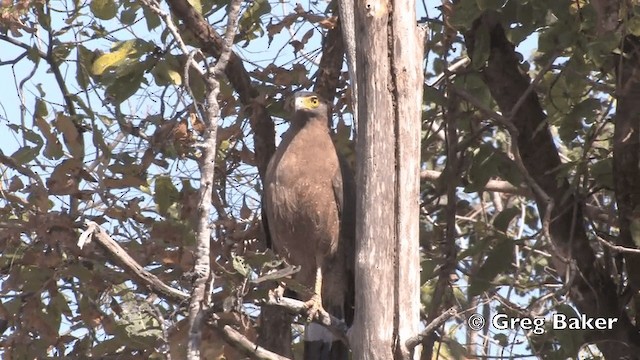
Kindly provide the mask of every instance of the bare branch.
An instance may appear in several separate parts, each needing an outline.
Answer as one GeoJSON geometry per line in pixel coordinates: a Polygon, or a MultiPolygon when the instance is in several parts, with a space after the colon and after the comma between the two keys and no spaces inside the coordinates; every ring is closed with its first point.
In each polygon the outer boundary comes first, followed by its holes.
{"type": "Polygon", "coordinates": [[[212,72],[216,76],[226,68],[232,53],[232,47],[237,29],[240,9],[241,1],[235,0],[230,2],[228,13],[228,19],[222,45],[221,54],[212,72]]]}
{"type": "Polygon", "coordinates": [[[12,60],[2,61],[0,61],[0,66],[10,65],[14,65],[18,63],[21,60],[28,55],[28,52],[24,52],[12,60]]]}
{"type": "Polygon", "coordinates": [[[228,23],[218,62],[208,74],[206,81],[207,85],[206,113],[203,121],[206,127],[204,135],[204,145],[202,149],[202,157],[199,163],[201,178],[198,193],[200,201],[197,208],[198,222],[196,234],[196,260],[194,268],[195,276],[189,308],[189,335],[187,355],[188,360],[199,360],[202,334],[203,311],[209,307],[207,293],[212,291],[207,285],[213,282],[209,279],[215,275],[211,272],[210,257],[211,228],[209,220],[212,205],[211,201],[214,184],[215,159],[217,151],[217,123],[220,117],[220,109],[217,98],[220,90],[219,77],[225,68],[232,52],[231,48],[236,31],[241,0],[233,0],[229,6],[228,23]]]}
{"type": "Polygon", "coordinates": [[[457,315],[457,311],[455,307],[451,307],[446,311],[441,314],[432,321],[426,327],[421,333],[411,338],[406,341],[406,345],[409,350],[412,350],[423,341],[426,337],[430,336],[433,332],[452,317],[457,315]]]}
{"type": "MultiPolygon", "coordinates": [[[[482,190],[487,191],[492,191],[523,196],[530,197],[533,195],[530,190],[530,189],[524,186],[517,187],[506,181],[500,180],[489,180],[482,190]]],[[[439,181],[442,174],[441,172],[432,170],[423,170],[420,174],[421,180],[427,180],[435,182],[439,181]]]]}
{"type": "Polygon", "coordinates": [[[101,246],[103,246],[113,260],[127,272],[134,276],[134,280],[140,285],[148,288],[152,291],[174,301],[181,302],[189,299],[189,294],[173,288],[164,283],[155,275],[147,271],[139,264],[114,240],[108,235],[100,225],[92,221],[86,221],[85,225],[87,229],[81,234],[78,245],[81,248],[95,238],[101,246]]]}
{"type": "Polygon", "coordinates": [[[351,90],[352,104],[351,103],[355,131],[357,132],[358,117],[357,100],[358,91],[357,86],[356,52],[355,31],[355,15],[354,2],[350,0],[338,0],[340,22],[342,30],[342,35],[344,51],[346,52],[347,66],[349,74],[351,90]]]}
{"type": "Polygon", "coordinates": [[[596,239],[604,245],[608,247],[613,250],[623,253],[625,253],[640,254],[640,249],[638,249],[630,248],[613,244],[609,242],[601,237],[596,235],[596,239]]]}
{"type": "Polygon", "coordinates": [[[290,360],[288,357],[281,356],[255,344],[245,336],[228,325],[225,325],[218,322],[219,319],[214,314],[214,324],[221,334],[224,339],[236,349],[253,359],[266,360],[290,360]]]}

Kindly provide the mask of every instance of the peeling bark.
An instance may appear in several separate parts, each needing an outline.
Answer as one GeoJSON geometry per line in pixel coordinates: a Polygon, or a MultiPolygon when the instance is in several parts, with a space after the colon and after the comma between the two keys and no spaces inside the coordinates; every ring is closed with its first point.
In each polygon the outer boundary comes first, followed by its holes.
{"type": "Polygon", "coordinates": [[[422,93],[422,38],[415,22],[416,17],[413,1],[368,0],[355,2],[356,61],[358,92],[357,172],[356,179],[358,185],[356,233],[356,310],[351,341],[354,359],[408,359],[412,356],[406,345],[408,339],[417,333],[419,316],[418,200],[419,158],[422,93]]]}

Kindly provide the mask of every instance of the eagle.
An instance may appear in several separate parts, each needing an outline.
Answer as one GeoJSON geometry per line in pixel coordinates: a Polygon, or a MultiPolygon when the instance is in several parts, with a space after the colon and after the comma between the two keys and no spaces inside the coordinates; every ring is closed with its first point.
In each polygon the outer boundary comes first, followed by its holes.
{"type": "MultiPolygon", "coordinates": [[[[330,135],[329,124],[330,104],[315,93],[309,92],[296,92],[293,101],[294,112],[290,127],[284,134],[281,142],[269,163],[264,182],[263,221],[267,235],[275,252],[292,264],[301,267],[293,279],[310,291],[298,291],[298,295],[307,305],[310,319],[319,312],[327,311],[350,325],[353,318],[353,305],[355,233],[355,183],[352,171],[337,151],[330,135]]],[[[305,328],[305,359],[348,359],[348,348],[319,324],[310,323],[305,328]]]]}

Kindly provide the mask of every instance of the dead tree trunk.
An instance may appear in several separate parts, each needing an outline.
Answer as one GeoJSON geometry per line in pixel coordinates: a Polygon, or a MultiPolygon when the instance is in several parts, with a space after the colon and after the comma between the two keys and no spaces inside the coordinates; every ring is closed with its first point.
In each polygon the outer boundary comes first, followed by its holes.
{"type": "Polygon", "coordinates": [[[415,3],[407,0],[362,0],[355,3],[356,60],[358,95],[357,182],[359,186],[357,203],[356,310],[352,341],[354,359],[394,359],[409,358],[409,353],[404,345],[406,340],[418,332],[419,312],[418,191],[421,105],[422,101],[422,34],[416,25],[415,3]]]}

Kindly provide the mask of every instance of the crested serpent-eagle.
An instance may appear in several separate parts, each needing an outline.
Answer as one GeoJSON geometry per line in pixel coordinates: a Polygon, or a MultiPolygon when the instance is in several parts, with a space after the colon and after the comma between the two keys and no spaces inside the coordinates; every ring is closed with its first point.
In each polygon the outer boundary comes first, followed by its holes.
{"type": "MultiPolygon", "coordinates": [[[[299,92],[294,95],[294,115],[290,126],[269,163],[265,179],[263,213],[267,218],[263,219],[274,250],[292,264],[300,266],[300,271],[294,275],[294,279],[309,290],[306,294],[299,291],[298,296],[308,305],[310,318],[325,310],[337,317],[345,319],[349,326],[353,316],[353,287],[355,224],[355,184],[352,171],[337,152],[329,132],[329,122],[330,104],[315,93],[299,92]]],[[[347,359],[348,349],[319,324],[308,324],[305,330],[305,359],[347,359]]]]}

